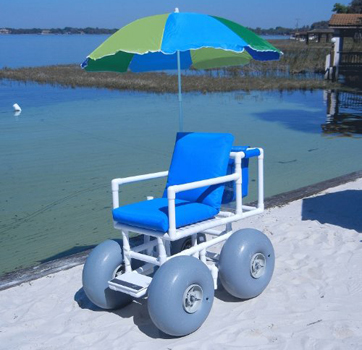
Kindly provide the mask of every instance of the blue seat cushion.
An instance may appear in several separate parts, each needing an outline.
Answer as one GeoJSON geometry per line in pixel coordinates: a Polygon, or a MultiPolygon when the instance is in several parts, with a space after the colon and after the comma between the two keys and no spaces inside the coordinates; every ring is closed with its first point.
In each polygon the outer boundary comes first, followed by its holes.
{"type": "MultiPolygon", "coordinates": [[[[155,199],[126,205],[113,210],[113,219],[119,223],[162,232],[168,232],[169,227],[168,212],[168,200],[164,198],[155,199]]],[[[218,213],[218,210],[210,206],[200,203],[190,202],[185,200],[177,199],[175,200],[176,222],[176,228],[177,228],[212,218],[218,213]]]]}
{"type": "MultiPolygon", "coordinates": [[[[209,179],[226,175],[231,147],[234,139],[231,134],[223,133],[178,133],[171,163],[165,191],[163,197],[167,197],[167,189],[169,186],[209,179]]],[[[178,199],[205,204],[214,208],[220,211],[221,202],[224,189],[224,184],[216,185],[199,188],[178,193],[176,195],[178,199]]]]}

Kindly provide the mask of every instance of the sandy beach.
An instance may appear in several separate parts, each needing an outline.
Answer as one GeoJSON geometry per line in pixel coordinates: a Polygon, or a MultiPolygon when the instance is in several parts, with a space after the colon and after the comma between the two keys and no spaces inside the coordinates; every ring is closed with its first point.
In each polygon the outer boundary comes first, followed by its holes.
{"type": "Polygon", "coordinates": [[[230,296],[223,290],[216,291],[214,304],[208,319],[197,332],[182,338],[175,338],[164,335],[153,324],[148,315],[146,300],[137,300],[123,309],[112,312],[97,309],[87,299],[83,291],[81,282],[82,266],[59,272],[0,292],[0,349],[206,349],[362,349],[362,178],[355,181],[329,189],[311,197],[294,201],[284,206],[267,209],[262,215],[250,218],[240,223],[239,227],[252,227],[262,230],[272,241],[276,254],[276,266],[272,280],[267,289],[257,298],[242,302],[230,296]]]}

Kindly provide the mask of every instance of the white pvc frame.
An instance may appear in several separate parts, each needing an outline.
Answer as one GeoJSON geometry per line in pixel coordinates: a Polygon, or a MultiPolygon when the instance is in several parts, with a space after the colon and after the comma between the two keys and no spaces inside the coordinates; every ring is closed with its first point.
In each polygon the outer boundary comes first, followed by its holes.
{"type": "MultiPolygon", "coordinates": [[[[176,256],[183,255],[191,255],[196,257],[206,264],[207,258],[207,248],[227,240],[233,232],[231,224],[244,218],[262,213],[264,210],[264,170],[263,166],[264,152],[262,148],[257,148],[261,154],[258,157],[258,198],[256,207],[248,206],[242,204],[242,159],[246,157],[244,152],[230,152],[230,158],[234,158],[235,164],[235,171],[233,174],[180,185],[169,186],[167,190],[169,225],[169,231],[165,233],[144,229],[123,224],[114,221],[114,227],[122,231],[125,273],[132,272],[131,263],[131,259],[136,259],[148,263],[140,268],[134,271],[142,274],[146,274],[153,269],[154,265],[159,266],[176,256]],[[222,211],[214,218],[176,229],[175,199],[178,193],[188,190],[218,184],[225,183],[231,181],[236,182],[236,208],[235,213],[222,211]],[[192,242],[192,247],[177,254],[171,256],[170,251],[170,242],[189,236],[191,236],[192,242]],[[144,235],[144,243],[131,249],[129,241],[129,231],[144,235]],[[200,244],[197,243],[197,233],[204,233],[213,237],[207,241],[200,244]],[[157,246],[158,254],[158,258],[152,255],[155,246],[157,246]],[[225,230],[221,231],[215,230],[215,227],[225,225],[225,230]],[[155,237],[155,240],[151,240],[150,237],[155,237]]],[[[123,185],[153,179],[164,177],[168,176],[168,171],[160,172],[122,178],[117,178],[112,180],[112,188],[113,208],[119,208],[119,187],[123,185]]],[[[214,279],[215,287],[217,278],[218,270],[215,264],[207,264],[210,270],[214,279]]]]}

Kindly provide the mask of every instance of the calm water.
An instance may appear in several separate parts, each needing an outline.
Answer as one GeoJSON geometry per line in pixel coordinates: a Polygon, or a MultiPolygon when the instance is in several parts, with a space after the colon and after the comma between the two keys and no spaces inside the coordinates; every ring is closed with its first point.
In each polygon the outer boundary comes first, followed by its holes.
{"type": "MultiPolygon", "coordinates": [[[[63,64],[81,64],[88,55],[106,39],[110,35],[32,35],[0,35],[0,69],[6,67],[15,68],[27,66],[37,66],[63,64]]],[[[264,38],[268,40],[273,39],[288,39],[288,36],[265,36],[264,38]]]]}
{"type": "MultiPolygon", "coordinates": [[[[10,82],[0,82],[0,273],[32,265],[83,249],[120,234],[112,228],[110,182],[112,178],[164,170],[168,168],[178,123],[178,104],[176,95],[118,92],[96,89],[68,89],[10,82]],[[11,106],[16,102],[24,109],[19,116],[15,116],[11,106]]],[[[264,147],[265,151],[266,197],[361,169],[362,140],[353,124],[347,133],[344,120],[345,98],[320,91],[316,92],[270,93],[266,92],[209,94],[184,94],[185,131],[232,132],[238,144],[264,147]],[[345,138],[338,130],[344,130],[345,138]]],[[[159,181],[125,188],[121,195],[122,203],[143,199],[148,195],[160,196],[164,184],[159,181]]],[[[355,124],[361,123],[361,108],[356,108],[355,124]]],[[[253,170],[251,184],[253,185],[256,174],[253,170]]],[[[249,200],[255,200],[253,188],[249,200]]],[[[361,96],[356,95],[357,100],[361,103],[361,96]]]]}
{"type": "Polygon", "coordinates": [[[81,64],[88,55],[106,39],[109,35],[30,35],[0,35],[0,68],[6,67],[15,68],[27,66],[38,66],[62,64],[81,64]]]}

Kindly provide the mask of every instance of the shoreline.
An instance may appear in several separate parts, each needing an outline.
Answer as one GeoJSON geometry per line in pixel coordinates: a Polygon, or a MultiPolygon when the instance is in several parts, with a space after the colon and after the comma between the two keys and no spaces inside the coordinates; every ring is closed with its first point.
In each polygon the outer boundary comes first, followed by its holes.
{"type": "MultiPolygon", "coordinates": [[[[9,68],[0,69],[0,80],[6,80],[24,82],[32,82],[40,84],[47,84],[72,88],[80,87],[97,88],[104,88],[112,90],[160,93],[178,93],[177,76],[161,72],[134,73],[130,72],[124,73],[113,73],[105,72],[101,73],[87,72],[83,70],[77,65],[58,65],[56,66],[26,67],[13,69],[9,68]]],[[[302,90],[331,89],[350,89],[337,82],[332,82],[312,73],[312,75],[295,73],[287,74],[285,72],[280,74],[273,68],[261,72],[257,66],[241,75],[240,71],[235,70],[219,70],[219,77],[207,73],[200,75],[182,75],[182,92],[199,92],[204,93],[261,90],[259,91],[279,91],[302,90]]]]}
{"type": "MultiPolygon", "coordinates": [[[[243,66],[233,66],[202,71],[198,74],[194,74],[192,68],[187,71],[192,73],[182,75],[182,92],[199,92],[203,93],[241,91],[251,91],[255,90],[268,91],[315,90],[319,89],[361,91],[361,76],[357,75],[346,78],[346,83],[333,82],[324,79],[326,55],[331,51],[331,43],[318,43],[312,42],[308,45],[296,41],[271,39],[272,44],[284,53],[280,60],[264,62],[253,60],[248,64],[243,66]]],[[[163,72],[150,72],[138,73],[126,72],[122,73],[112,72],[87,72],[81,69],[80,64],[71,64],[47,65],[36,67],[25,67],[12,68],[6,67],[0,68],[0,81],[6,79],[14,81],[31,82],[74,88],[80,87],[103,88],[113,90],[161,93],[178,93],[177,75],[163,72]]],[[[356,50],[352,43],[346,43],[347,50],[356,50]]]]}
{"type": "MultiPolygon", "coordinates": [[[[7,273],[0,277],[0,291],[2,291],[20,285],[20,284],[33,281],[54,273],[67,270],[82,264],[84,263],[91,249],[58,259],[31,267],[7,273]]],[[[269,209],[277,207],[282,207],[297,200],[312,196],[328,189],[354,181],[355,181],[362,177],[362,170],[354,172],[321,182],[290,191],[279,194],[265,199],[265,209],[269,209]]],[[[251,205],[255,204],[254,202],[249,204],[251,205]]]]}

